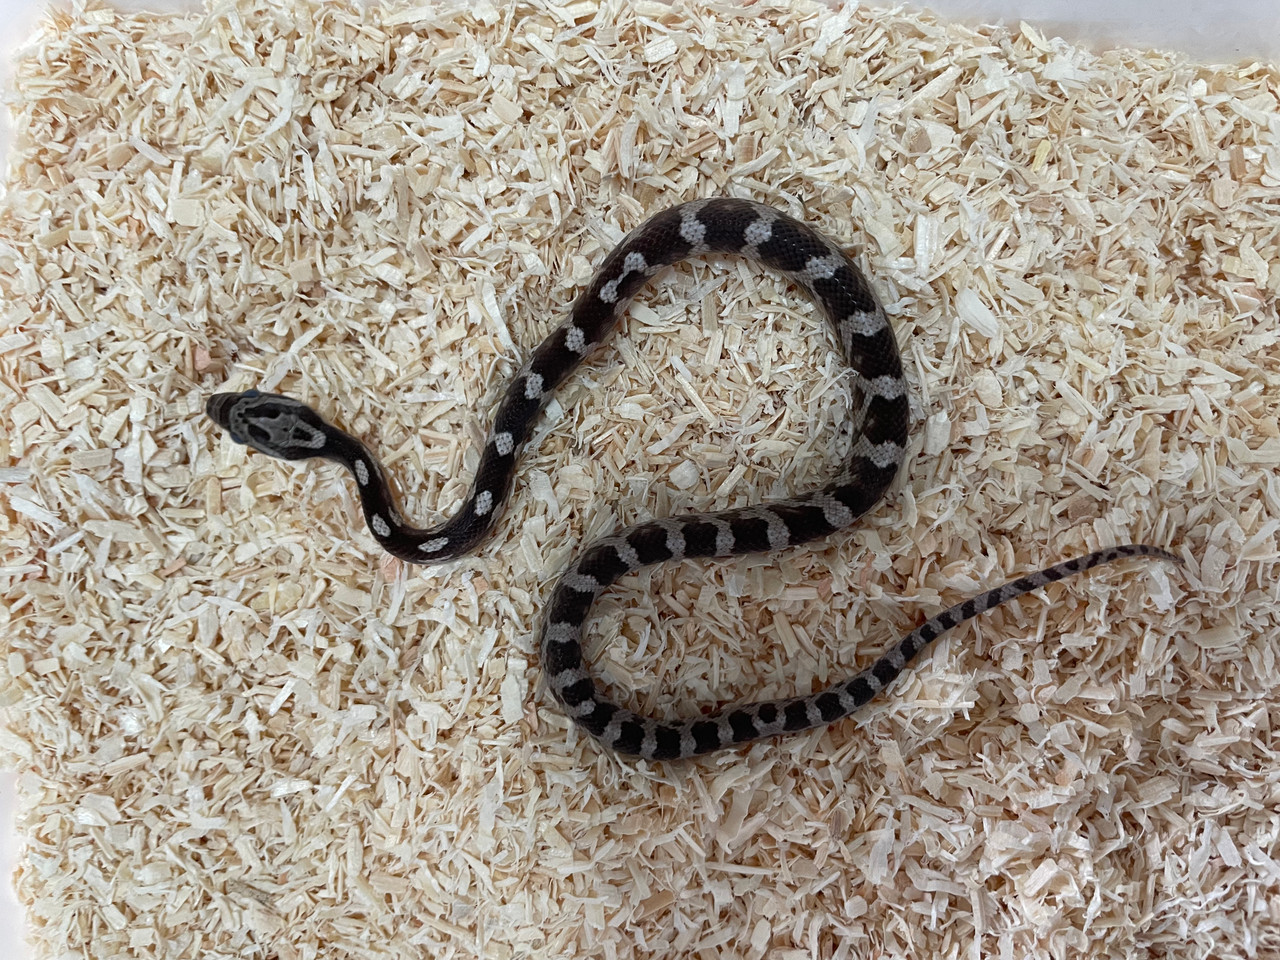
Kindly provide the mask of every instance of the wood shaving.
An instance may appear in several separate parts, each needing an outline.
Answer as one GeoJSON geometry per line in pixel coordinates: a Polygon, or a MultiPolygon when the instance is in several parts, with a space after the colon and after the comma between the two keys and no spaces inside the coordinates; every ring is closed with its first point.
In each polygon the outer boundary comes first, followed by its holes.
{"type": "Polygon", "coordinates": [[[11,95],[17,136],[0,209],[3,610],[3,764],[21,770],[23,860],[16,879],[39,955],[155,958],[628,957],[1280,957],[1280,665],[1277,661],[1280,426],[1280,75],[1274,65],[1207,66],[1160,53],[1092,53],[1024,27],[973,29],[898,10],[791,3],[542,2],[409,5],[229,0],[184,17],[129,14],[91,3],[53,14],[20,63],[11,95]],[[628,579],[599,605],[591,654],[620,700],[667,716],[744,696],[806,692],[854,669],[941,605],[1087,549],[1136,540],[1175,547],[1187,568],[1133,564],[1070,581],[985,616],[944,640],[857,720],[679,766],[620,763],[580,736],[542,691],[534,632],[549,588],[578,545],[628,520],[746,503],[820,483],[846,445],[851,385],[818,313],[780,278],[733,260],[687,265],[658,277],[608,347],[561,390],[539,429],[496,537],[474,557],[441,569],[408,568],[381,555],[361,522],[353,483],[335,465],[277,463],[233,445],[200,415],[210,392],[255,386],[303,397],[367,440],[390,463],[412,518],[430,523],[460,502],[502,386],[623,234],[661,206],[721,192],[768,201],[852,245],[890,308],[912,377],[915,443],[895,495],[849,535],[774,558],[668,565],[628,579]]]}

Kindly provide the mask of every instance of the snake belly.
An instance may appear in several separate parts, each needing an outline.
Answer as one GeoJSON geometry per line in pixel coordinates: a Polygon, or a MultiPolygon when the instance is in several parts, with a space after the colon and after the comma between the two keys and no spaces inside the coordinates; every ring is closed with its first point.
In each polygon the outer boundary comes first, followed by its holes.
{"type": "Polygon", "coordinates": [[[841,248],[811,227],[767,205],[741,199],[715,198],[684,203],[656,214],[631,232],[608,256],[571,308],[568,319],[538,346],[513,379],[500,402],[470,492],[461,509],[437,529],[416,529],[400,513],[381,464],[361,441],[331,425],[313,409],[292,398],[255,391],[216,394],[206,403],[206,414],[238,442],[280,459],[324,458],[343,464],[355,478],[368,527],[385,551],[411,563],[439,563],[467,554],[488,536],[511,488],[521,450],[552,393],[613,330],[627,302],[655,273],[682,260],[702,255],[733,254],[757,261],[802,286],[828,316],[847,364],[856,372],[851,449],[836,478],[818,490],[738,509],[651,520],[622,530],[583,549],[556,583],[547,605],[540,636],[542,669],[553,697],[576,725],[616,753],[654,760],[687,758],[760,739],[830,724],[850,715],[894,680],[928,643],[957,624],[1040,586],[1105,563],[1131,556],[1175,557],[1158,548],[1137,544],[1109,548],[1030,574],[943,611],[897,641],[867,669],[811,695],[734,705],[689,719],[668,721],[640,715],[607,699],[583,658],[583,630],[595,599],[621,576],[651,564],[687,558],[724,557],[781,550],[823,538],[852,524],[883,497],[904,459],[909,433],[908,390],[894,333],[866,278],[841,248]]]}

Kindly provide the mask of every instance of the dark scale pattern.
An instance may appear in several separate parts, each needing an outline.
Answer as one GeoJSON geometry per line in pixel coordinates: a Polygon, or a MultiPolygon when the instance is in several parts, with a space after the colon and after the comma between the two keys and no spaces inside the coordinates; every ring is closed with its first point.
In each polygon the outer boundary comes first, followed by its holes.
{"type": "Polygon", "coordinates": [[[629,569],[616,550],[608,542],[598,542],[582,555],[577,564],[578,570],[587,569],[592,570],[595,577],[602,583],[613,583],[629,569]]]}
{"type": "Polygon", "coordinates": [[[578,639],[550,640],[544,633],[542,652],[543,668],[549,675],[556,675],[576,670],[582,667],[582,650],[578,639]]]}
{"type": "Polygon", "coordinates": [[[803,701],[797,701],[789,704],[783,709],[784,721],[784,731],[789,733],[798,732],[809,728],[810,722],[806,705],[803,701]]]}
{"type": "Polygon", "coordinates": [[[853,713],[889,684],[938,636],[969,618],[1063,577],[1126,557],[1177,559],[1159,548],[1141,545],[1114,547],[1056,565],[946,609],[898,641],[861,673],[808,696],[732,706],[708,715],[671,722],[640,716],[605,699],[584,662],[580,636],[596,597],[619,577],[644,565],[677,559],[774,551],[818,539],[849,526],[880,500],[899,470],[908,438],[909,404],[896,339],[866,278],[842,251],[811,228],[767,206],[744,200],[720,198],[692,202],[663,211],[636,228],[609,254],[560,327],[535,349],[498,406],[469,497],[460,511],[436,530],[417,529],[403,521],[381,467],[360,441],[328,424],[312,409],[293,399],[251,391],[211,396],[205,412],[236,441],[281,459],[326,458],[344,464],[355,477],[369,529],[387,552],[413,563],[435,563],[465,555],[488,536],[511,488],[520,451],[551,394],[615,327],[626,302],[661,268],[691,256],[724,253],[744,255],[785,274],[809,292],[831,321],[845,358],[858,374],[853,450],[839,477],[822,489],[784,501],[742,509],[643,523],[587,547],[555,586],[547,604],[541,639],[542,666],[552,694],[580,728],[617,753],[652,759],[677,759],[833,723],[853,713]]]}
{"type": "Polygon", "coordinates": [[[547,609],[547,617],[554,618],[551,622],[560,623],[578,623],[586,618],[594,598],[592,594],[565,587],[563,581],[555,589],[547,609]]]}
{"type": "Polygon", "coordinates": [[[692,556],[703,557],[716,555],[716,547],[718,530],[715,524],[694,519],[683,524],[683,534],[686,544],[686,554],[692,556]]]}

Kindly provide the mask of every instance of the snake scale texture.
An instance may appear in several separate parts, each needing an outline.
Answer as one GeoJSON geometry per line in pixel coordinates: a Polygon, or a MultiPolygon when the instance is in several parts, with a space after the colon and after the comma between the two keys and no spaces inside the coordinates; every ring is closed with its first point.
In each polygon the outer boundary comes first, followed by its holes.
{"type": "Polygon", "coordinates": [[[251,391],[213,395],[205,412],[237,442],[282,459],[326,458],[344,465],[355,477],[368,527],[385,550],[410,563],[438,563],[470,553],[489,533],[510,491],[520,451],[551,394],[614,329],[627,301],[659,270],[690,257],[729,253],[753,259],[797,282],[823,308],[834,327],[843,355],[856,374],[852,449],[837,478],[820,489],[784,500],[725,511],[651,520],[620,531],[581,550],[554,588],[546,608],[540,643],[542,669],[554,698],[580,728],[617,753],[653,760],[693,757],[739,744],[830,724],[850,715],[891,683],[924,648],[950,628],[1038,587],[1124,557],[1149,556],[1178,561],[1163,549],[1139,544],[1112,547],[1032,573],[946,609],[900,639],[865,670],[811,695],[736,705],[689,719],[666,721],[640,715],[606,699],[583,659],[583,630],[595,599],[620,577],[648,565],[685,558],[723,557],[779,550],[817,540],[850,526],[883,497],[904,460],[909,428],[908,390],[893,329],[863,274],[837,245],[810,227],[766,205],[740,199],[716,198],[685,203],[656,214],[628,235],[605,260],[560,327],[541,343],[511,382],[499,406],[470,494],[459,511],[436,530],[415,529],[400,513],[381,465],[361,441],[329,424],[311,408],[291,398],[251,391]]]}

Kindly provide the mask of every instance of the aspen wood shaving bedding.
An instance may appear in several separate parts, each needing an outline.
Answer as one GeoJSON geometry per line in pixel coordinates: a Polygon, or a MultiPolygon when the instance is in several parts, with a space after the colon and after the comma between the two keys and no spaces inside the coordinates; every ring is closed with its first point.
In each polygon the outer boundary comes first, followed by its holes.
{"type": "Polygon", "coordinates": [[[418,5],[236,1],[183,17],[123,14],[94,4],[55,14],[19,64],[13,97],[17,137],[0,206],[0,404],[3,414],[4,765],[21,771],[23,858],[17,879],[40,957],[862,957],[1280,956],[1280,667],[1276,656],[1280,438],[1280,76],[1271,64],[1212,67],[1161,54],[1090,53],[1024,28],[972,30],[907,12],[848,6],[613,3],[418,5]],[[549,583],[579,542],[642,517],[732,506],[820,484],[849,412],[849,386],[820,318],[778,278],[726,260],[658,276],[606,349],[551,402],[495,538],[468,560],[416,573],[377,553],[342,470],[285,466],[217,441],[198,413],[209,392],[258,384],[307,397],[378,449],[420,522],[458,504],[501,388],[623,233],[661,205],[718,193],[748,196],[804,216],[854,249],[891,311],[911,379],[916,438],[896,495],[848,536],[784,557],[667,566],[626,581],[603,602],[594,661],[629,705],[659,715],[683,702],[804,693],[853,668],[946,602],[1094,546],[1143,538],[1186,545],[1186,577],[1155,568],[1062,585],[1020,602],[956,633],[854,721],[673,769],[616,763],[591,748],[546,699],[532,638],[549,583]]]}

